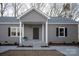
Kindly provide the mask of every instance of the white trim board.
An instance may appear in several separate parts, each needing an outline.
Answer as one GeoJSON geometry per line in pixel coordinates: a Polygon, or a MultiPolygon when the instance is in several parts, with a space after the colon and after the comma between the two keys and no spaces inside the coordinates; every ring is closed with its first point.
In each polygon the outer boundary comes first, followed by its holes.
{"type": "Polygon", "coordinates": [[[42,42],[44,42],[44,24],[42,24],[42,42]]]}
{"type": "Polygon", "coordinates": [[[46,25],[46,43],[48,43],[48,23],[47,21],[45,27],[46,25]]]}
{"type": "Polygon", "coordinates": [[[52,24],[79,24],[79,23],[48,23],[49,25],[52,24]]]}
{"type": "Polygon", "coordinates": [[[0,24],[19,24],[19,22],[0,22],[0,24]]]}
{"type": "Polygon", "coordinates": [[[20,32],[19,43],[20,47],[22,44],[22,33],[21,35],[22,31],[21,30],[22,26],[22,22],[20,22],[19,29],[20,27],[20,32]]]}
{"type": "MultiPolygon", "coordinates": [[[[0,22],[0,24],[21,24],[18,22],[0,22]]],[[[79,24],[79,23],[48,23],[49,25],[52,24],[79,24]]],[[[28,22],[28,24],[29,24],[29,23],[28,22]]],[[[31,24],[31,23],[30,22],[30,24],[31,24]]]]}

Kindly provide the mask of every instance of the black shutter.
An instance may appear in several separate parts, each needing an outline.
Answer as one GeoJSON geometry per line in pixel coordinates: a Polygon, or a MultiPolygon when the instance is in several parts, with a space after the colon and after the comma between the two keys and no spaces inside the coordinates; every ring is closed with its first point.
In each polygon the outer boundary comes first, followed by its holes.
{"type": "Polygon", "coordinates": [[[56,28],[56,35],[58,38],[58,28],[56,28]]]}
{"type": "Polygon", "coordinates": [[[10,26],[8,29],[8,36],[10,36],[10,26]]]}
{"type": "Polygon", "coordinates": [[[65,28],[65,35],[67,38],[67,28],[65,28]]]}

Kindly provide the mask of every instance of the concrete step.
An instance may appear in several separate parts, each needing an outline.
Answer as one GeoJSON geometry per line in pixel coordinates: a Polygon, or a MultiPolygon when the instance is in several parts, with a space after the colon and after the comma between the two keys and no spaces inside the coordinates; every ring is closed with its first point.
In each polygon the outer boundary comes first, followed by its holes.
{"type": "Polygon", "coordinates": [[[44,42],[38,41],[24,41],[21,43],[25,46],[29,46],[38,47],[42,46],[46,46],[48,45],[44,42]]]}

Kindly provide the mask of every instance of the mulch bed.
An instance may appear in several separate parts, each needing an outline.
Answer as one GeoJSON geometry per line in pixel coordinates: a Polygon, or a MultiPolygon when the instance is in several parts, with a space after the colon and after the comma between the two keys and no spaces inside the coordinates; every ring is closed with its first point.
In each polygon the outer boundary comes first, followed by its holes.
{"type": "Polygon", "coordinates": [[[7,51],[5,52],[0,54],[0,56],[65,56],[65,55],[56,50],[9,50],[11,51],[7,51]]]}
{"type": "Polygon", "coordinates": [[[79,46],[79,43],[75,44],[76,43],[49,43],[48,46],[79,46]]]}

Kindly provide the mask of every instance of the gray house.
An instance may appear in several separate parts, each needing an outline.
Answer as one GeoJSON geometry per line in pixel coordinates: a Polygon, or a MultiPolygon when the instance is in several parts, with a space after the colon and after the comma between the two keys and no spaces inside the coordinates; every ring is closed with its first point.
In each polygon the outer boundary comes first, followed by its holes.
{"type": "Polygon", "coordinates": [[[18,43],[20,46],[25,45],[25,46],[32,45],[40,46],[41,45],[48,45],[49,42],[57,43],[61,43],[65,42],[68,43],[72,43],[74,41],[76,44],[78,41],[78,22],[75,21],[69,18],[61,17],[49,17],[39,10],[33,7],[33,8],[30,9],[19,17],[18,18],[12,17],[0,17],[0,43],[3,44],[8,44],[6,43],[11,44],[18,43]]]}

